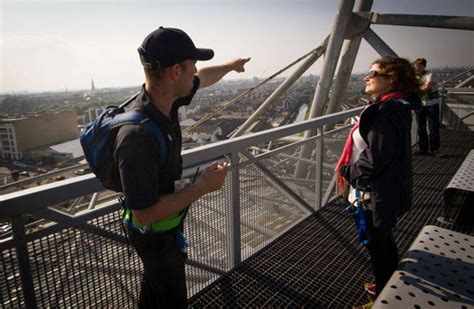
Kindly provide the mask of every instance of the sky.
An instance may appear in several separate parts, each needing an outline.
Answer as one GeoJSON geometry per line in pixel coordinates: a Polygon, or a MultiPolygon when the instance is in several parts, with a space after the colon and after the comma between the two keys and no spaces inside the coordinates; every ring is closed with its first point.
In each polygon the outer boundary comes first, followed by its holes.
{"type": "MultiPolygon", "coordinates": [[[[197,47],[212,48],[216,55],[211,61],[198,62],[197,67],[220,64],[237,57],[251,57],[244,74],[230,73],[225,79],[239,79],[257,77],[267,77],[318,46],[331,31],[340,0],[177,0],[173,1],[117,0],[0,0],[0,93],[6,93],[26,91],[32,92],[89,89],[93,77],[96,88],[135,86],[140,85],[144,79],[138,56],[137,49],[147,34],[160,26],[180,28],[189,34],[197,47]]],[[[400,56],[413,60],[419,57],[427,58],[430,67],[474,65],[474,31],[421,28],[398,26],[372,25],[372,29],[400,56]]],[[[382,13],[465,16],[474,17],[474,0],[375,0],[371,11],[382,13]]],[[[365,72],[378,54],[363,40],[354,67],[353,73],[365,72]]],[[[320,58],[306,74],[320,74],[324,58],[320,58]]]]}

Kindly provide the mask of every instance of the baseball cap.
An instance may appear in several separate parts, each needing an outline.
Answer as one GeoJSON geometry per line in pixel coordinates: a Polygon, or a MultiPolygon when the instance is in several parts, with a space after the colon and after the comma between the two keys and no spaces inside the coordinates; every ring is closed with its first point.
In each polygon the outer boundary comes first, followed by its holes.
{"type": "Polygon", "coordinates": [[[145,68],[154,69],[165,68],[174,64],[176,64],[188,59],[197,60],[209,60],[214,56],[214,52],[210,49],[196,48],[190,37],[181,29],[160,27],[149,34],[138,49],[139,54],[141,55],[142,63],[145,68]]]}

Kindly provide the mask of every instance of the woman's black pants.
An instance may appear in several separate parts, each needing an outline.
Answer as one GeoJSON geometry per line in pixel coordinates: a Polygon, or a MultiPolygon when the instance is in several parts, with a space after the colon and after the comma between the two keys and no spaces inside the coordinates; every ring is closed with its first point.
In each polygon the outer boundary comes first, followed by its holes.
{"type": "Polygon", "coordinates": [[[392,235],[391,228],[378,227],[374,227],[371,212],[367,211],[367,220],[366,220],[369,233],[372,238],[371,242],[367,247],[370,256],[375,279],[376,289],[376,295],[378,296],[398,266],[398,250],[392,235]]]}

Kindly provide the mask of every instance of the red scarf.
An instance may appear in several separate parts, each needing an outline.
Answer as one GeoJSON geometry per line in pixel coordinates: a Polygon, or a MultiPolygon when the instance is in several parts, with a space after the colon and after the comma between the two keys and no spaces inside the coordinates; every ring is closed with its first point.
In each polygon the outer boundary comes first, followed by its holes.
{"type": "Polygon", "coordinates": [[[345,181],[343,177],[340,175],[339,171],[342,166],[350,164],[350,159],[351,161],[353,146],[352,148],[353,140],[352,136],[355,130],[359,128],[359,122],[356,122],[352,128],[351,129],[346,140],[344,148],[340,158],[335,169],[335,170],[337,177],[337,192],[343,192],[344,188],[345,181]]]}
{"type": "Polygon", "coordinates": [[[393,98],[394,99],[406,99],[407,96],[402,93],[398,92],[392,92],[381,96],[380,99],[375,102],[383,102],[393,98]]]}
{"type": "MultiPolygon", "coordinates": [[[[352,137],[354,132],[359,126],[359,122],[356,122],[349,132],[343,151],[335,169],[336,175],[337,175],[337,179],[336,192],[343,192],[345,182],[344,178],[340,175],[339,171],[341,167],[345,165],[349,165],[351,160],[353,147],[353,139],[352,137]]],[[[390,99],[403,99],[407,97],[399,92],[391,92],[380,97],[379,100],[374,101],[370,101],[369,105],[370,104],[382,102],[386,101],[390,99]]]]}

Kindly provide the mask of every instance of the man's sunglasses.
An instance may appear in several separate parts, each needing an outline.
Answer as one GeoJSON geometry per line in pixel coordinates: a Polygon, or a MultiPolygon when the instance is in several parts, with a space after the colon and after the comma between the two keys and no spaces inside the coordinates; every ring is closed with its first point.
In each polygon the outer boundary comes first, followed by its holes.
{"type": "Polygon", "coordinates": [[[384,74],[379,72],[375,70],[372,70],[368,72],[364,77],[369,78],[374,78],[378,76],[387,76],[387,74],[384,74]]]}

